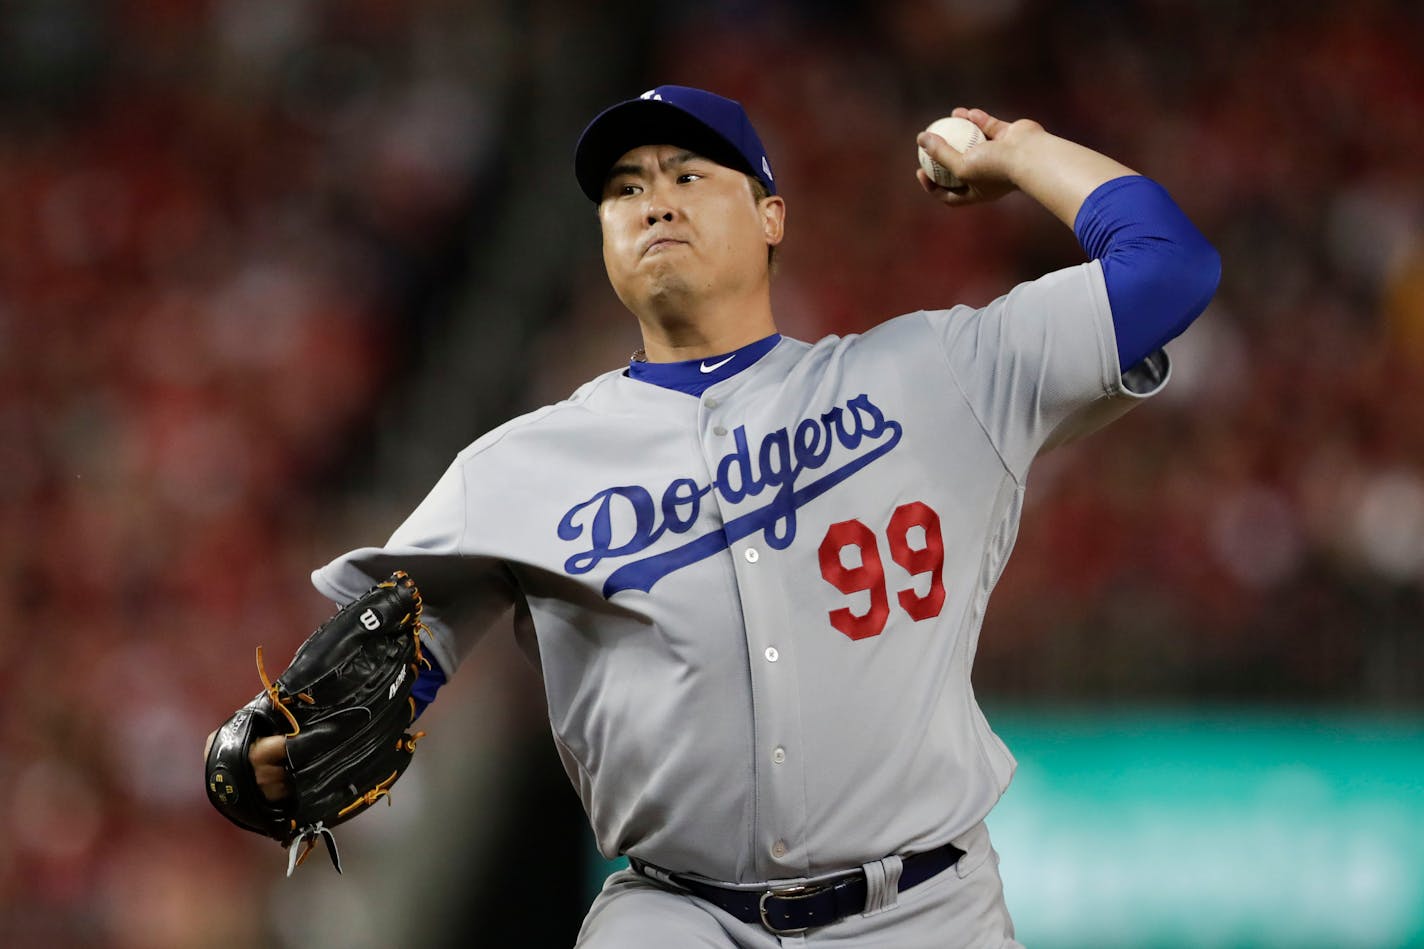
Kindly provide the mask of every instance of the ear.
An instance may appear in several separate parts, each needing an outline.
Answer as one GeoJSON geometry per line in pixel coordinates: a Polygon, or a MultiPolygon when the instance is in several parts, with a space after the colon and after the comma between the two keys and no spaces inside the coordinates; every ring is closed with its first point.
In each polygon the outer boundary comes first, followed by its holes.
{"type": "Polygon", "coordinates": [[[775,246],[780,244],[784,235],[785,213],[785,202],[779,195],[772,195],[761,200],[758,207],[761,217],[764,234],[768,246],[775,246]]]}

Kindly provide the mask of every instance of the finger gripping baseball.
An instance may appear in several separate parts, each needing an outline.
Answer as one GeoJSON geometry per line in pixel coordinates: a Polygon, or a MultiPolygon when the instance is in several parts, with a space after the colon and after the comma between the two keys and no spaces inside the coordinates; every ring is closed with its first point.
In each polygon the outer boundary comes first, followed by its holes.
{"type": "MultiPolygon", "coordinates": [[[[939,119],[929,125],[925,130],[938,136],[957,152],[962,154],[986,140],[985,134],[978,126],[966,118],[953,116],[939,119]]],[[[932,157],[922,146],[918,152],[920,166],[931,180],[941,186],[952,190],[964,187],[964,183],[948,168],[932,157]]]]}
{"type": "Polygon", "coordinates": [[[342,869],[330,829],[360,813],[388,794],[410,762],[422,732],[408,733],[414,707],[410,694],[422,665],[422,599],[413,579],[399,570],[319,626],[299,648],[286,670],[274,680],[268,678],[260,646],[257,651],[257,668],[264,689],[220,728],[207,758],[208,797],[218,811],[240,827],[273,838],[290,850],[289,871],[305,859],[318,837],[325,839],[335,867],[342,869]],[[270,735],[286,735],[286,769],[291,793],[281,800],[268,802],[259,786],[249,756],[254,742],[270,735]]]}

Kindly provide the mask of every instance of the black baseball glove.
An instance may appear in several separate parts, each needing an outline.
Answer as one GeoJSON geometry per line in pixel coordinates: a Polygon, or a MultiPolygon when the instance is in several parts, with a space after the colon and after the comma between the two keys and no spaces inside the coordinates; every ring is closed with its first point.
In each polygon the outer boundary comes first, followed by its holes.
{"type": "Polygon", "coordinates": [[[289,849],[288,874],[305,859],[319,837],[324,839],[337,872],[342,869],[331,828],[355,816],[386,795],[411,761],[417,740],[425,734],[407,732],[416,712],[411,690],[424,661],[421,648],[421,595],[412,579],[399,570],[317,628],[298,649],[288,669],[273,682],[266,675],[259,645],[256,665],[265,690],[237,712],[217,731],[206,759],[207,794],[216,809],[239,827],[273,838],[289,849]],[[269,803],[258,786],[248,754],[253,742],[271,735],[285,735],[290,795],[269,803]]]}

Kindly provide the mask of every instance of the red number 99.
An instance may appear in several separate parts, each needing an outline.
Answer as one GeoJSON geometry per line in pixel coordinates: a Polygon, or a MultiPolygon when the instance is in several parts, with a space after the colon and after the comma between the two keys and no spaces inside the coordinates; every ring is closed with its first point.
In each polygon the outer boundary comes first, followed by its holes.
{"type": "MultiPolygon", "coordinates": [[[[867,592],[870,598],[870,608],[862,615],[854,614],[848,606],[832,610],[828,614],[832,626],[854,641],[879,635],[887,623],[890,609],[883,563],[874,533],[858,519],[831,524],[819,548],[818,555],[823,578],[844,594],[867,592]],[[841,558],[846,547],[858,548],[860,566],[846,567],[841,558]]],[[[924,502],[910,502],[895,509],[886,532],[892,559],[912,576],[930,575],[930,585],[925,595],[918,594],[913,587],[899,591],[896,597],[902,608],[915,622],[940,615],[945,599],[943,572],[944,549],[939,516],[924,502]],[[911,547],[910,531],[917,527],[923,530],[923,546],[911,547]]]]}

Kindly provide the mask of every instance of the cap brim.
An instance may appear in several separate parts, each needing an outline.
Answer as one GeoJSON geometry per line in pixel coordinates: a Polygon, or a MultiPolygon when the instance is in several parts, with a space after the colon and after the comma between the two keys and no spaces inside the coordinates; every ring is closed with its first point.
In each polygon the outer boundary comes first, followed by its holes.
{"type": "Polygon", "coordinates": [[[614,163],[629,150],[645,145],[670,145],[686,149],[725,166],[750,174],[755,174],[738,151],[719,134],[701,121],[678,107],[659,100],[639,99],[620,103],[599,114],[585,130],[576,147],[575,174],[581,189],[595,204],[601,201],[605,182],[614,163]]]}

